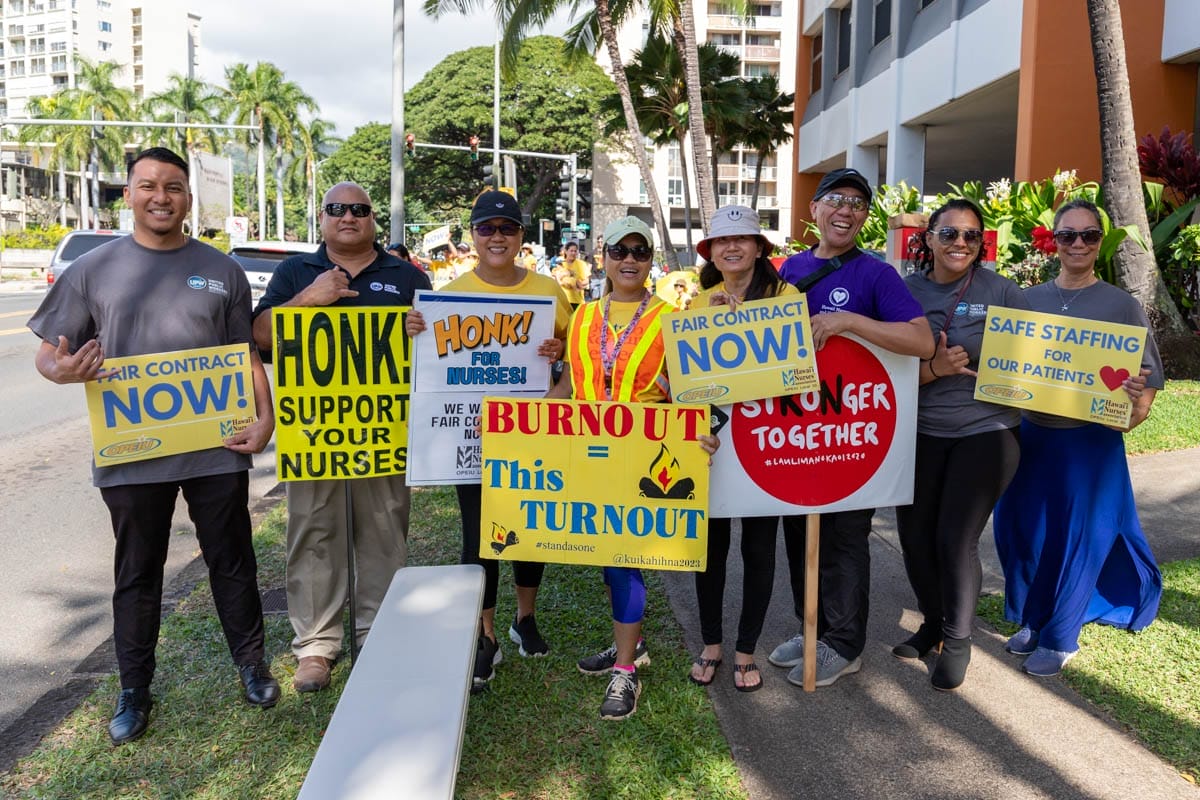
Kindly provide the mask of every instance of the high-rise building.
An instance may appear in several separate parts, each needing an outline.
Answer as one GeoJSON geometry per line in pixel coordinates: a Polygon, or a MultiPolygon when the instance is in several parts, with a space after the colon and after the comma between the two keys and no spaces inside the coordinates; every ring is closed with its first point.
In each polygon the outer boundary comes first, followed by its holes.
{"type": "MultiPolygon", "coordinates": [[[[903,181],[932,195],[969,180],[1043,180],[1060,170],[1076,170],[1081,180],[1101,179],[1099,108],[1086,4],[1080,0],[803,0],[797,60],[795,226],[803,224],[816,183],[826,171],[847,165],[858,169],[874,182],[893,184],[903,181]]],[[[1136,135],[1159,134],[1165,125],[1175,132],[1197,130],[1197,84],[1200,55],[1200,5],[1194,0],[1119,0],[1136,135]]]]}
{"type": "MultiPolygon", "coordinates": [[[[741,58],[741,77],[752,78],[770,74],[778,76],[780,92],[795,92],[797,0],[752,0],[750,17],[738,16],[730,2],[698,0],[693,2],[697,41],[712,44],[741,58]]],[[[598,233],[611,220],[630,213],[653,224],[648,199],[637,165],[629,154],[598,149],[594,156],[592,223],[598,233]]],[[[791,204],[792,148],[789,143],[764,159],[756,205],[768,238],[781,245],[791,234],[791,204]]],[[[646,142],[657,189],[669,223],[672,245],[681,252],[686,248],[684,174],[679,144],[657,148],[646,142]]],[[[754,151],[739,147],[719,155],[715,176],[717,205],[751,205],[758,158],[754,151]]],[[[649,17],[644,13],[628,21],[618,33],[623,62],[627,62],[642,48],[649,34],[649,17]]],[[[693,244],[701,238],[707,222],[701,215],[689,144],[687,150],[693,244]]],[[[602,47],[597,62],[608,71],[611,65],[602,47]]]]}
{"type": "MultiPolygon", "coordinates": [[[[171,73],[196,78],[199,51],[200,17],[185,10],[180,0],[0,0],[0,118],[20,118],[28,115],[27,102],[31,97],[51,95],[61,90],[77,86],[79,56],[94,62],[114,61],[122,67],[115,82],[130,89],[138,99],[165,89],[171,73]]],[[[56,178],[43,173],[32,150],[6,141],[0,151],[5,173],[0,189],[0,212],[5,227],[21,227],[28,223],[26,197],[55,194],[56,178]]],[[[101,180],[124,181],[123,173],[115,177],[102,175],[101,180]]],[[[69,196],[76,192],[75,181],[66,182],[69,196]]],[[[74,221],[75,211],[68,206],[68,221],[74,221]]]]}
{"type": "Polygon", "coordinates": [[[49,94],[76,85],[76,58],[82,56],[94,62],[114,61],[123,66],[117,82],[130,88],[139,97],[163,89],[171,72],[194,78],[198,59],[200,17],[171,2],[140,0],[4,0],[0,8],[0,117],[19,117],[26,113],[25,103],[30,97],[49,94]]]}

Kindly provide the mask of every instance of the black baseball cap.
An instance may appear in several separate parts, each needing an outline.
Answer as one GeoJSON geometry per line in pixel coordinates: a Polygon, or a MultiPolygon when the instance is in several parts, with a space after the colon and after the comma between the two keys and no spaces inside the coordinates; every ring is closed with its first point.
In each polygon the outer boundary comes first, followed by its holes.
{"type": "Polygon", "coordinates": [[[869,203],[872,198],[872,192],[870,184],[860,172],[852,168],[840,168],[829,172],[822,178],[817,187],[813,199],[818,200],[835,189],[848,186],[858,189],[864,193],[866,199],[869,203]]]}
{"type": "Polygon", "coordinates": [[[470,218],[471,226],[497,218],[511,221],[523,226],[524,223],[520,206],[512,195],[498,190],[490,190],[482,193],[477,197],[473,206],[470,218]]]}

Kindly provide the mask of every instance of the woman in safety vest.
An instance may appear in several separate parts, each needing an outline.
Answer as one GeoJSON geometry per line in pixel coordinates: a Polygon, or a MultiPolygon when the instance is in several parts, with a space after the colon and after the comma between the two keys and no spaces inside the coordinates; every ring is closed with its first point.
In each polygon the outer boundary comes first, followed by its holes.
{"type": "MultiPolygon", "coordinates": [[[[672,308],[645,287],[653,256],[652,233],[645,223],[633,216],[616,220],[606,228],[604,267],[611,290],[602,299],[582,305],[572,316],[564,358],[569,367],[548,396],[581,400],[610,400],[626,402],[668,402],[669,396],[660,318],[672,308]]],[[[606,566],[603,576],[610,595],[613,618],[614,644],[600,653],[579,660],[578,667],[583,674],[612,675],[600,710],[602,719],[619,720],[634,714],[641,689],[636,668],[650,661],[641,633],[646,597],[645,583],[640,569],[606,566]]],[[[711,454],[718,445],[714,436],[701,435],[701,446],[711,454]]]]}

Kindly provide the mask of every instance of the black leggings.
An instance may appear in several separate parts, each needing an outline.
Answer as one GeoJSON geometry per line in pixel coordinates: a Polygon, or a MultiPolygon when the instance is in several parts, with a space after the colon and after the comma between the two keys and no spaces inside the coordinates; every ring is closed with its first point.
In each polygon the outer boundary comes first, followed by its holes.
{"type": "Polygon", "coordinates": [[[914,504],[897,508],[897,522],[907,575],[926,623],[940,627],[946,637],[969,638],[983,579],[978,553],[978,541],[995,504],[1015,474],[1020,457],[1019,430],[1015,428],[954,438],[917,435],[914,504]]]}
{"type": "MultiPolygon", "coordinates": [[[[460,564],[480,564],[485,572],[485,585],[482,606],[483,610],[494,609],[496,605],[499,579],[499,559],[480,558],[481,484],[460,484],[455,486],[462,520],[462,547],[460,564]]],[[[546,564],[540,562],[512,561],[515,585],[524,588],[539,588],[546,564]]]]}
{"type": "MultiPolygon", "coordinates": [[[[743,562],[743,592],[736,647],[737,653],[754,654],[771,598],[774,579],[776,539],[779,516],[742,518],[741,551],[743,562]]],[[[695,573],[695,585],[703,641],[706,646],[723,643],[723,602],[727,570],[727,558],[731,540],[731,518],[713,518],[709,521],[706,571],[695,573]]]]}

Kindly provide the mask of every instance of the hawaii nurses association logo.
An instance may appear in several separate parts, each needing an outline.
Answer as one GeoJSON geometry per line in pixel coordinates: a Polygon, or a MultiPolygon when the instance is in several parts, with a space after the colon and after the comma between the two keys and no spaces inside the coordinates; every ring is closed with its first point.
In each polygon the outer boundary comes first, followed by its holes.
{"type": "Polygon", "coordinates": [[[878,472],[888,454],[897,426],[895,391],[885,367],[865,346],[841,336],[831,338],[815,356],[822,389],[817,391],[733,405],[730,421],[732,442],[743,470],[758,487],[777,499],[797,506],[819,506],[834,503],[856,493],[878,472]]]}

